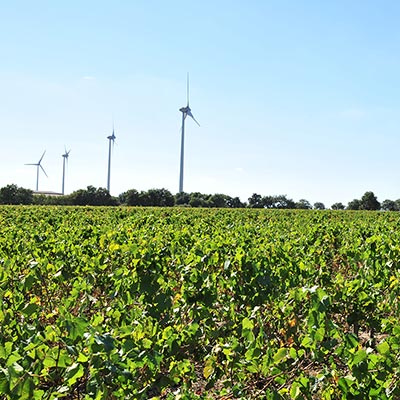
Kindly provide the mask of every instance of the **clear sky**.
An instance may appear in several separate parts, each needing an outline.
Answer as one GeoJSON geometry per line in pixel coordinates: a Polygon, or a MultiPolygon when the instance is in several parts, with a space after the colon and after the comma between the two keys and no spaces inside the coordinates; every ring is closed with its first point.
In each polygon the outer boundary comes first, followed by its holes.
{"type": "Polygon", "coordinates": [[[305,0],[133,1],[59,1],[0,1],[0,114],[1,130],[0,187],[12,183],[35,190],[36,169],[24,163],[36,163],[46,149],[42,164],[49,176],[40,175],[39,190],[61,191],[63,146],[71,150],[66,178],[66,193],[88,186],[107,187],[108,137],[114,120],[116,140],[112,159],[111,192],[115,196],[128,189],[167,188],[173,193],[178,192],[181,114],[178,109],[186,104],[186,73],[190,72],[190,106],[201,127],[188,119],[186,124],[185,171],[184,190],[188,192],[225,193],[246,200],[254,192],[264,195],[285,194],[295,200],[323,201],[327,207],[338,201],[345,203],[371,190],[382,200],[400,198],[400,12],[400,2],[396,0],[337,0],[333,1],[305,0]]]}

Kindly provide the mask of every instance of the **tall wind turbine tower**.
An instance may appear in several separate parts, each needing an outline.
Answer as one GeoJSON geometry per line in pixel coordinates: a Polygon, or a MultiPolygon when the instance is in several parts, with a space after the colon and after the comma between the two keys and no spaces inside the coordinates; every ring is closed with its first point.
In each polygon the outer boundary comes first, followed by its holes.
{"type": "Polygon", "coordinates": [[[114,144],[116,137],[114,133],[114,125],[113,128],[112,135],[108,136],[107,138],[109,141],[109,145],[108,164],[108,168],[107,185],[107,189],[109,193],[110,191],[110,182],[111,164],[111,156],[112,148],[114,145],[114,144]]]}
{"type": "Polygon", "coordinates": [[[62,193],[64,196],[64,192],[65,176],[65,171],[66,161],[68,164],[68,160],[69,154],[71,150],[67,151],[65,147],[65,153],[62,155],[63,159],[63,167],[62,184],[62,193]]]}
{"type": "Polygon", "coordinates": [[[41,162],[46,152],[46,149],[37,163],[24,164],[27,165],[33,165],[37,167],[37,173],[36,188],[36,192],[38,191],[39,177],[39,168],[41,168],[45,175],[48,177],[47,174],[41,164],[41,162]]]}
{"type": "Polygon", "coordinates": [[[189,116],[195,121],[198,126],[200,126],[200,125],[194,117],[189,106],[189,73],[187,76],[187,106],[185,107],[180,108],[179,111],[182,112],[182,116],[181,139],[181,145],[180,164],[180,168],[179,189],[179,193],[183,193],[183,186],[184,164],[184,144],[185,124],[185,120],[187,116],[189,116]]]}

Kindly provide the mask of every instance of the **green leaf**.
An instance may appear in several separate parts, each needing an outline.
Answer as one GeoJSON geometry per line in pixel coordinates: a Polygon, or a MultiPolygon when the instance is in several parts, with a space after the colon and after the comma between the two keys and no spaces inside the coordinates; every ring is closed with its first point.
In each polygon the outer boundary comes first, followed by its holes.
{"type": "Polygon", "coordinates": [[[57,365],[56,360],[52,355],[46,355],[45,359],[43,361],[43,365],[48,368],[55,367],[57,365]]]}
{"type": "Polygon", "coordinates": [[[42,400],[44,398],[44,394],[45,394],[44,390],[40,390],[42,389],[38,390],[34,390],[33,395],[33,399],[36,400],[42,400]]]}
{"type": "Polygon", "coordinates": [[[245,356],[246,359],[249,360],[258,359],[261,354],[261,349],[256,347],[257,348],[250,348],[250,349],[246,351],[245,356]]]}
{"type": "Polygon", "coordinates": [[[315,335],[314,337],[317,342],[319,342],[323,340],[325,336],[325,328],[321,327],[316,330],[315,335]]]}
{"type": "Polygon", "coordinates": [[[30,316],[36,312],[38,309],[39,307],[40,306],[34,303],[30,303],[24,307],[21,312],[26,316],[30,316]]]}
{"type": "Polygon", "coordinates": [[[24,371],[23,367],[18,363],[17,362],[13,362],[9,367],[10,374],[14,375],[18,375],[24,371]]]}
{"type": "Polygon", "coordinates": [[[292,359],[296,360],[298,358],[298,354],[296,350],[292,347],[291,347],[289,351],[289,354],[292,359]]]}
{"type": "Polygon", "coordinates": [[[70,386],[74,385],[78,379],[84,375],[84,369],[82,365],[77,363],[75,363],[66,369],[66,376],[69,387],[70,386]]]}
{"type": "Polygon", "coordinates": [[[274,362],[278,363],[279,362],[283,359],[288,355],[288,349],[283,347],[284,348],[280,348],[274,356],[273,358],[274,362]]]}
{"type": "Polygon", "coordinates": [[[61,350],[59,354],[57,366],[61,368],[64,368],[68,366],[72,363],[72,361],[67,351],[68,350],[62,349],[61,350]]]}
{"type": "Polygon", "coordinates": [[[83,363],[87,362],[89,359],[85,354],[81,353],[79,353],[77,360],[78,362],[83,363]]]}
{"type": "Polygon", "coordinates": [[[162,337],[164,340],[168,340],[174,333],[174,331],[172,327],[170,326],[168,326],[163,330],[162,337]]]}
{"type": "Polygon", "coordinates": [[[291,399],[296,399],[301,393],[301,391],[300,386],[298,382],[293,382],[290,389],[290,395],[291,399]]]}
{"type": "Polygon", "coordinates": [[[367,354],[365,350],[363,349],[361,349],[356,352],[352,361],[353,366],[354,365],[357,365],[366,360],[367,358],[367,354]]]}
{"type": "Polygon", "coordinates": [[[27,292],[28,291],[31,289],[35,282],[37,282],[37,278],[31,274],[29,274],[25,277],[24,282],[24,288],[27,292]]]}
{"type": "Polygon", "coordinates": [[[8,366],[10,366],[18,361],[22,359],[22,358],[17,352],[13,352],[8,358],[6,364],[8,366]]]}
{"type": "Polygon", "coordinates": [[[242,320],[242,329],[245,330],[253,330],[254,326],[253,322],[249,319],[247,317],[242,320]]]}
{"type": "Polygon", "coordinates": [[[2,393],[4,394],[8,392],[9,388],[9,375],[8,371],[1,368],[0,371],[0,393],[2,393]]]}
{"type": "Polygon", "coordinates": [[[390,353],[390,348],[389,344],[385,341],[377,345],[377,349],[379,353],[386,356],[387,355],[390,353]]]}
{"type": "Polygon", "coordinates": [[[96,335],[95,338],[96,343],[104,346],[104,350],[107,352],[109,352],[114,349],[114,341],[113,337],[109,334],[106,334],[102,335],[96,335]]]}
{"type": "Polygon", "coordinates": [[[88,326],[88,324],[86,320],[80,317],[77,317],[72,320],[67,321],[67,329],[72,340],[80,339],[84,337],[83,336],[88,326]]]}
{"type": "Polygon", "coordinates": [[[35,387],[33,380],[31,378],[27,378],[22,381],[20,385],[21,386],[20,393],[20,398],[21,400],[26,399],[30,400],[33,396],[33,392],[35,387]]]}
{"type": "Polygon", "coordinates": [[[150,349],[152,346],[153,342],[150,340],[146,338],[145,337],[142,341],[142,344],[145,349],[150,349]]]}
{"type": "Polygon", "coordinates": [[[305,336],[302,341],[301,344],[301,346],[306,348],[310,348],[313,343],[312,339],[308,336],[305,336]]]}
{"type": "Polygon", "coordinates": [[[7,342],[3,345],[5,346],[0,345],[0,359],[2,359],[6,360],[10,354],[11,354],[12,350],[13,343],[11,342],[7,342]]]}
{"type": "Polygon", "coordinates": [[[203,374],[204,378],[208,379],[214,372],[215,370],[215,358],[213,357],[211,357],[207,359],[205,365],[204,364],[203,374]]]}

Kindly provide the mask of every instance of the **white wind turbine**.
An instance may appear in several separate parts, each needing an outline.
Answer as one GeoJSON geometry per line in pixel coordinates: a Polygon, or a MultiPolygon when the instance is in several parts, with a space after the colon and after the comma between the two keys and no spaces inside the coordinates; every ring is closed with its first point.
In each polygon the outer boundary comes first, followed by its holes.
{"type": "Polygon", "coordinates": [[[67,162],[68,164],[68,160],[69,154],[71,150],[67,151],[65,147],[65,153],[62,155],[63,159],[63,166],[62,183],[62,193],[64,196],[65,179],[65,167],[67,162]]]}
{"type": "Polygon", "coordinates": [[[38,191],[39,177],[39,168],[41,168],[45,175],[48,177],[47,174],[41,164],[41,162],[46,152],[46,150],[45,150],[40,159],[37,163],[33,163],[25,164],[26,165],[33,165],[37,167],[37,173],[36,188],[36,192],[38,191]]]}
{"type": "Polygon", "coordinates": [[[107,185],[107,189],[109,193],[110,191],[110,183],[111,165],[111,156],[112,148],[114,145],[114,144],[116,137],[114,133],[114,125],[113,128],[112,135],[108,136],[107,138],[109,141],[109,145],[108,164],[108,168],[107,185]]]}
{"type": "Polygon", "coordinates": [[[187,106],[185,107],[180,108],[179,112],[182,112],[182,117],[181,140],[181,144],[180,167],[179,189],[179,193],[183,193],[183,185],[184,165],[184,144],[185,124],[185,120],[187,116],[191,117],[196,123],[199,127],[200,125],[194,117],[189,106],[189,73],[187,76],[187,106]]]}

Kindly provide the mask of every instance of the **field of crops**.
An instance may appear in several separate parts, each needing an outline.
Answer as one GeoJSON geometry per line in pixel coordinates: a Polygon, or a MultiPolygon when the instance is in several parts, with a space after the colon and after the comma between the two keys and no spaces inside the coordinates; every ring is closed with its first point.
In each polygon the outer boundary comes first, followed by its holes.
{"type": "Polygon", "coordinates": [[[399,318],[400,280],[400,214],[361,212],[169,209],[8,207],[0,207],[0,399],[274,399],[400,399],[400,322],[399,318]]]}

